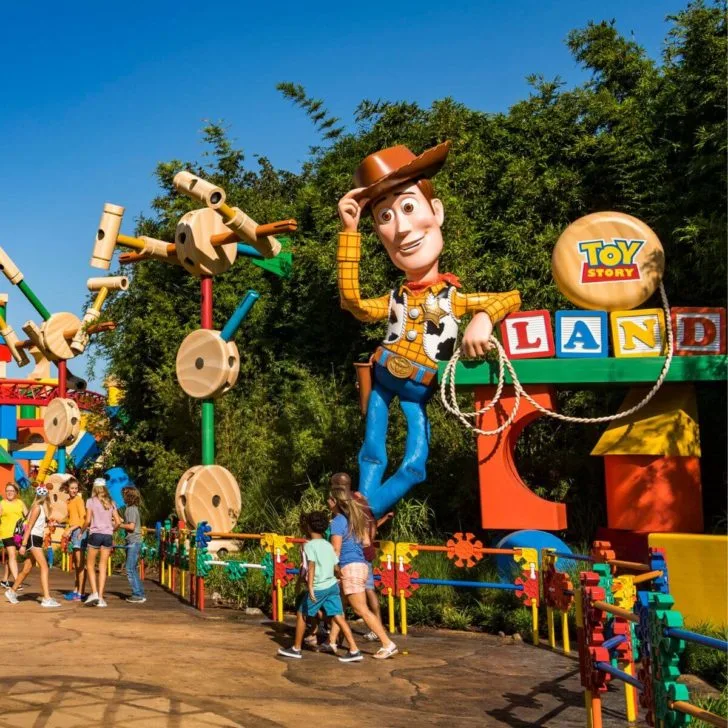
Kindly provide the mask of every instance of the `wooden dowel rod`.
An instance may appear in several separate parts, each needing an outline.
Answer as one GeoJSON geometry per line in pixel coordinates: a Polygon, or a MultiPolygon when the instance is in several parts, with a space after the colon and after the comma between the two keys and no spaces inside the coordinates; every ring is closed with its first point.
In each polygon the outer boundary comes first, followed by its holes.
{"type": "Polygon", "coordinates": [[[623,568],[638,571],[648,571],[650,566],[642,563],[618,560],[609,560],[605,563],[607,563],[618,568],[623,568]]]}
{"type": "Polygon", "coordinates": [[[668,701],[668,707],[673,710],[695,717],[711,725],[718,726],[721,728],[728,728],[728,719],[722,717],[684,701],[668,701]]]}
{"type": "Polygon", "coordinates": [[[638,584],[656,578],[661,577],[664,573],[660,570],[654,570],[640,575],[633,578],[632,581],[633,584],[638,584]]]}
{"type": "Polygon", "coordinates": [[[639,623],[639,617],[633,613],[625,609],[620,608],[602,601],[595,601],[591,603],[596,608],[624,619],[631,622],[639,623]]]}

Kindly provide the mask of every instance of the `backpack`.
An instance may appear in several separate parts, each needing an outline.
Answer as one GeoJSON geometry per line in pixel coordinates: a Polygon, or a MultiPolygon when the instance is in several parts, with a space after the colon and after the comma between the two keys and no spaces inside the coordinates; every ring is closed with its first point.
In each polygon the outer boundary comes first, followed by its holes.
{"type": "Polygon", "coordinates": [[[20,547],[24,536],[27,525],[25,518],[22,517],[17,520],[14,531],[13,536],[14,542],[15,540],[16,547],[20,547]]]}

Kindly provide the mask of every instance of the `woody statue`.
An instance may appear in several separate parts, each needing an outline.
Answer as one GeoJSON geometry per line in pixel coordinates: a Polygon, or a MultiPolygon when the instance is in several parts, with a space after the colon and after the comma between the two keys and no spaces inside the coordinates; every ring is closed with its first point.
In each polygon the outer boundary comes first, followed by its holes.
{"type": "Polygon", "coordinates": [[[385,338],[372,357],[372,384],[367,407],[365,439],[359,454],[360,492],[366,497],[376,517],[380,517],[393,507],[414,485],[425,481],[430,432],[426,406],[436,387],[438,361],[448,360],[454,352],[460,319],[467,314],[473,314],[460,343],[465,356],[483,356],[491,346],[489,342],[494,323],[520,308],[519,292],[462,294],[457,276],[439,271],[439,259],[443,246],[441,227],[444,219],[443,203],[435,195],[429,179],[443,167],[451,145],[447,141],[417,156],[403,145],[387,148],[366,157],[354,174],[355,188],[339,200],[338,209],[342,224],[337,253],[338,278],[341,306],[363,322],[389,321],[385,338]],[[363,212],[372,214],[375,230],[393,263],[406,277],[400,287],[376,298],[361,299],[359,277],[361,241],[358,225],[363,212]],[[396,472],[384,481],[387,460],[386,444],[389,406],[396,395],[408,423],[404,459],[396,472]]]}

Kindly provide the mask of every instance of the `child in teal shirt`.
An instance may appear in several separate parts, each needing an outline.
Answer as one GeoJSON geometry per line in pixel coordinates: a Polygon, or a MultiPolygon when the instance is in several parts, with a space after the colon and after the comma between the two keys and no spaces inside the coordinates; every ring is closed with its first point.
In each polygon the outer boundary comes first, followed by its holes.
{"type": "Polygon", "coordinates": [[[308,540],[304,546],[304,552],[308,565],[306,577],[307,593],[298,602],[295,638],[293,646],[289,648],[281,648],[277,651],[280,656],[298,659],[302,658],[302,646],[306,625],[306,616],[314,616],[320,609],[339,626],[350,648],[348,654],[338,658],[342,662],[362,661],[363,657],[357,647],[352,633],[345,619],[338,581],[334,572],[338,569],[338,559],[332,545],[322,537],[328,526],[328,515],[321,511],[315,511],[304,515],[302,521],[308,540]]]}

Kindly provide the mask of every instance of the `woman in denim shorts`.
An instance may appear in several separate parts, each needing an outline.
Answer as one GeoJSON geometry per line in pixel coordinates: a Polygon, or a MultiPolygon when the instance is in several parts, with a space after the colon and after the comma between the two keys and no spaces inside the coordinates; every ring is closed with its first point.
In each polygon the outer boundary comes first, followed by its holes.
{"type": "Polygon", "coordinates": [[[110,496],[104,478],[96,478],[93,483],[92,494],[86,504],[86,517],[85,526],[89,531],[87,546],[87,570],[91,591],[84,604],[105,608],[108,603],[103,599],[107,573],[107,564],[113,549],[113,533],[122,521],[110,496]],[[98,582],[95,571],[97,555],[99,559],[98,582]]]}

